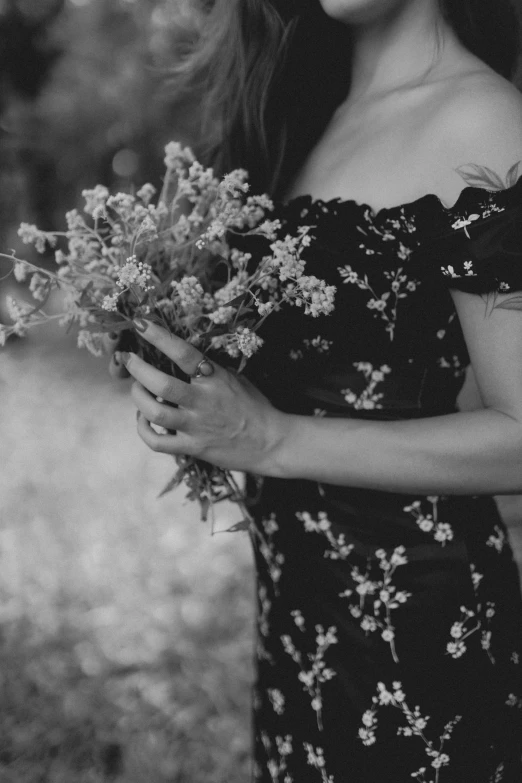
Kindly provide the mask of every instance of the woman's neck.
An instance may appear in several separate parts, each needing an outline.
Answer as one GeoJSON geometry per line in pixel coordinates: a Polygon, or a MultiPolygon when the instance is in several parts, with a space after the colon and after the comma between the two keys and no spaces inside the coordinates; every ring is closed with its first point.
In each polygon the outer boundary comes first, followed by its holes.
{"type": "Polygon", "coordinates": [[[382,96],[397,89],[422,83],[439,65],[437,54],[440,46],[444,48],[444,61],[453,60],[463,48],[454,32],[442,16],[437,3],[433,0],[404,0],[401,8],[375,20],[353,25],[353,53],[352,76],[349,102],[362,101],[382,96]]]}

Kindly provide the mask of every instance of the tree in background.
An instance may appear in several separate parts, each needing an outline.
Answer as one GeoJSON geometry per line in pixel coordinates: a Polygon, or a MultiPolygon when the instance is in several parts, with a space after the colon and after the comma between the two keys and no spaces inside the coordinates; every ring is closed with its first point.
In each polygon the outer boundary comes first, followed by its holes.
{"type": "Polygon", "coordinates": [[[21,219],[37,223],[45,228],[60,228],[64,222],[64,212],[76,204],[81,190],[98,182],[127,189],[135,181],[158,180],[162,170],[162,148],[170,138],[187,136],[186,120],[182,108],[173,118],[164,89],[165,71],[158,63],[168,64],[175,27],[172,23],[181,6],[181,0],[0,0],[0,40],[2,44],[0,76],[1,145],[0,204],[0,240],[4,248],[17,245],[16,229],[21,219]]]}
{"type": "MultiPolygon", "coordinates": [[[[18,206],[27,184],[22,169],[32,170],[33,166],[19,140],[12,131],[14,117],[18,116],[24,123],[26,136],[32,136],[33,119],[25,109],[35,102],[60,54],[59,49],[50,42],[48,36],[49,27],[63,11],[64,0],[41,0],[30,3],[25,0],[3,0],[0,6],[0,214],[2,218],[0,225],[0,240],[6,240],[10,227],[18,218],[18,206]]],[[[35,174],[39,168],[35,161],[35,174]]]]}

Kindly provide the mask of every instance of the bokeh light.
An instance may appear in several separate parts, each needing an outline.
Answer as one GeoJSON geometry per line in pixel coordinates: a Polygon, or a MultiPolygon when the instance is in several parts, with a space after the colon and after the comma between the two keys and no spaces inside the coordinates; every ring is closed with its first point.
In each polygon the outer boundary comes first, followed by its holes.
{"type": "Polygon", "coordinates": [[[137,173],[139,166],[139,157],[132,149],[122,149],[115,154],[112,163],[112,168],[115,174],[124,178],[131,178],[137,173]]]}

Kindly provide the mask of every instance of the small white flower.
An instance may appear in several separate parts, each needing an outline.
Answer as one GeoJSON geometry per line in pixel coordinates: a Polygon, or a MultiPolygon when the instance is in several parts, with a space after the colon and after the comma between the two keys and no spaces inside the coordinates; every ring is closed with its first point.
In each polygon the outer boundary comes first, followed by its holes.
{"type": "Polygon", "coordinates": [[[384,706],[391,704],[393,704],[394,700],[393,694],[386,689],[384,683],[380,682],[378,684],[378,692],[377,697],[380,704],[384,706]]]}
{"type": "Polygon", "coordinates": [[[25,262],[17,260],[13,266],[13,270],[15,278],[18,282],[22,282],[26,279],[29,269],[25,262]]]}
{"type": "Polygon", "coordinates": [[[109,311],[117,311],[117,305],[119,294],[115,292],[114,294],[105,296],[102,302],[102,308],[109,311]]]}
{"type": "Polygon", "coordinates": [[[117,283],[122,289],[134,285],[147,291],[150,287],[148,283],[151,277],[152,271],[151,267],[147,264],[138,261],[134,255],[127,259],[126,263],[121,268],[118,273],[117,283]]]}
{"type": "Polygon", "coordinates": [[[376,741],[376,737],[374,732],[364,728],[359,728],[358,734],[360,738],[365,746],[369,746],[373,745],[376,741]]]}
{"type": "Polygon", "coordinates": [[[450,634],[453,638],[458,639],[463,635],[463,627],[462,623],[458,622],[455,622],[452,626],[450,632],[450,634]]]}
{"type": "Polygon", "coordinates": [[[437,769],[448,764],[450,760],[449,756],[444,753],[438,753],[436,757],[432,762],[431,766],[437,769]]]}
{"type": "Polygon", "coordinates": [[[395,548],[395,549],[391,556],[390,561],[392,565],[398,566],[402,565],[407,564],[408,561],[404,551],[406,551],[404,546],[400,546],[395,548]]]}
{"type": "Polygon", "coordinates": [[[447,541],[453,540],[453,531],[450,525],[446,523],[438,523],[436,526],[434,536],[435,540],[443,544],[447,541]]]}
{"type": "Polygon", "coordinates": [[[51,235],[38,229],[35,225],[22,222],[18,230],[18,235],[24,244],[34,244],[36,251],[44,254],[47,244],[54,246],[56,243],[56,239],[51,235]]]}
{"type": "Polygon", "coordinates": [[[146,204],[148,204],[156,193],[156,189],[151,183],[146,183],[137,191],[136,196],[146,204]]]}
{"type": "Polygon", "coordinates": [[[187,147],[183,148],[179,142],[171,141],[166,145],[164,162],[166,167],[171,167],[175,169],[179,168],[180,166],[184,168],[188,164],[194,163],[195,159],[191,149],[187,147]]]}
{"type": "Polygon", "coordinates": [[[91,332],[87,330],[79,330],[77,337],[77,342],[78,348],[84,347],[92,354],[98,357],[102,356],[104,352],[103,334],[91,332]]]}
{"type": "Polygon", "coordinates": [[[237,341],[237,345],[241,353],[248,358],[252,356],[263,344],[264,340],[255,333],[246,327],[242,327],[237,330],[234,336],[237,341]]]}
{"type": "Polygon", "coordinates": [[[100,210],[105,211],[106,202],[110,195],[108,189],[104,186],[98,185],[93,189],[86,189],[82,191],[82,195],[85,201],[84,211],[92,216],[95,210],[100,210]]]}

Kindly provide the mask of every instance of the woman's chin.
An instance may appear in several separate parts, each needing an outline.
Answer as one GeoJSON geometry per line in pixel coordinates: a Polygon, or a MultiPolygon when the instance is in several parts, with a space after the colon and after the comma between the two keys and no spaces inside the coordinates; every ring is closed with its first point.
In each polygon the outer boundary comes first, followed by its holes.
{"type": "Polygon", "coordinates": [[[392,8],[402,2],[402,0],[319,0],[320,4],[327,15],[334,19],[347,24],[362,24],[374,21],[386,13],[392,8]]]}

